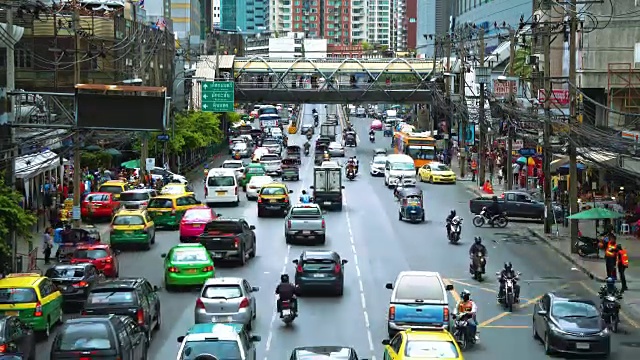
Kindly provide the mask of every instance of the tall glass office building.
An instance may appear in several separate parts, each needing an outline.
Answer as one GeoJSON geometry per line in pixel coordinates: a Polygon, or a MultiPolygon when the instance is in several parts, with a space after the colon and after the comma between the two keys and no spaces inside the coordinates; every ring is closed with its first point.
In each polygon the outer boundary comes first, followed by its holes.
{"type": "Polygon", "coordinates": [[[220,28],[224,30],[238,31],[244,34],[258,33],[269,29],[269,0],[220,0],[220,28]]]}

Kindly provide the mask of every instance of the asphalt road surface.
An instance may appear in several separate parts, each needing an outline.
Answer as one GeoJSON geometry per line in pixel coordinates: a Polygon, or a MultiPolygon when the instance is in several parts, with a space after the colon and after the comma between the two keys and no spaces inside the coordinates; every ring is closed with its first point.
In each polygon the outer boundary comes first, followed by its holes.
{"type": "MultiPolygon", "coordinates": [[[[348,148],[347,156],[357,155],[360,162],[360,173],[354,182],[345,181],[345,204],[342,212],[330,212],[326,215],[328,234],[325,248],[337,251],[350,262],[345,266],[345,291],[343,297],[304,297],[299,300],[300,314],[293,327],[285,328],[275,313],[274,289],[282,272],[293,274],[295,269],[291,261],[306,247],[285,245],[283,233],[283,219],[279,218],[257,218],[257,205],[242,198],[239,207],[215,208],[222,216],[243,217],[256,228],[258,255],[243,267],[217,266],[217,276],[237,276],[246,278],[253,286],[257,286],[258,316],[254,333],[263,337],[257,345],[258,359],[287,359],[293,347],[308,345],[344,345],[354,347],[361,358],[382,359],[382,340],[387,336],[386,317],[390,292],[383,287],[402,270],[420,270],[439,271],[454,287],[452,302],[463,289],[470,290],[479,307],[480,343],[465,353],[465,358],[473,360],[493,360],[498,357],[537,360],[545,358],[542,345],[532,339],[531,324],[532,304],[546,291],[564,291],[593,299],[597,285],[542,244],[518,230],[518,223],[512,223],[505,229],[473,228],[467,202],[472,196],[463,185],[418,185],[424,190],[427,223],[413,224],[398,221],[398,206],[381,178],[372,178],[367,171],[374,148],[389,147],[391,140],[378,131],[375,144],[370,143],[367,136],[370,119],[352,119],[362,141],[356,149],[348,148]],[[468,248],[475,236],[481,236],[489,250],[487,275],[497,272],[505,261],[511,261],[522,274],[521,306],[511,314],[504,313],[495,301],[497,285],[491,276],[482,285],[471,280],[468,271],[468,248]],[[450,209],[455,209],[465,218],[461,244],[452,246],[447,242],[444,220],[450,209]]],[[[178,347],[176,339],[193,324],[193,310],[198,291],[194,290],[177,293],[160,292],[163,322],[161,330],[155,334],[149,353],[149,359],[175,359],[178,347]]],[[[125,252],[119,255],[121,276],[143,276],[153,284],[162,286],[163,271],[161,255],[179,242],[177,231],[158,231],[155,246],[147,252],[125,252]]],[[[625,314],[622,318],[623,333],[614,335],[612,359],[628,359],[640,352],[639,321],[625,314]]],[[[312,156],[303,159],[300,181],[288,183],[296,202],[301,190],[312,186],[312,156]]],[[[306,105],[303,110],[305,123],[312,123],[311,111],[314,107],[319,111],[321,122],[325,119],[324,105],[306,105]]],[[[50,341],[38,345],[39,359],[49,359],[50,341]]],[[[192,179],[198,198],[203,196],[202,177],[192,179]]],[[[299,135],[290,135],[290,143],[302,145],[305,139],[299,135]]],[[[335,106],[329,105],[329,113],[335,112],[335,106]]]]}

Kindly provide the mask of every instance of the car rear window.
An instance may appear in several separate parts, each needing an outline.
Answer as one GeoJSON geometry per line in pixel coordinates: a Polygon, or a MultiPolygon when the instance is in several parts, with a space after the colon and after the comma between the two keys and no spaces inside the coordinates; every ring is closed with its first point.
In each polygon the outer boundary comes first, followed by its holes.
{"type": "Polygon", "coordinates": [[[199,209],[195,210],[191,210],[187,211],[183,217],[184,220],[207,220],[211,219],[212,215],[211,210],[209,209],[199,209]]]}
{"type": "Polygon", "coordinates": [[[103,249],[77,249],[79,250],[75,250],[73,254],[73,258],[82,259],[100,259],[108,257],[109,255],[107,251],[103,249]]]}
{"type": "Polygon", "coordinates": [[[259,174],[261,175],[265,173],[265,171],[263,168],[259,167],[251,167],[253,168],[248,168],[247,171],[248,174],[259,174]]]}
{"type": "Polygon", "coordinates": [[[242,227],[239,223],[231,221],[211,221],[205,225],[205,233],[209,232],[226,233],[239,233],[243,232],[242,227]]]}
{"type": "Polygon", "coordinates": [[[149,199],[151,195],[147,192],[123,192],[120,197],[120,201],[144,201],[149,199]]]}
{"type": "Polygon", "coordinates": [[[85,200],[88,202],[108,202],[109,200],[109,195],[105,194],[88,194],[85,200]]]}
{"type": "Polygon", "coordinates": [[[204,289],[202,293],[202,297],[211,299],[220,298],[229,299],[242,297],[242,292],[240,286],[233,284],[227,285],[212,285],[208,286],[204,289]]]}
{"type": "Polygon", "coordinates": [[[110,185],[103,185],[99,187],[99,191],[102,192],[106,192],[114,194],[119,194],[123,192],[123,190],[122,186],[110,185]]]}
{"type": "Polygon", "coordinates": [[[303,263],[303,270],[318,271],[330,270],[334,269],[336,264],[334,260],[330,259],[306,259],[303,263]]]}
{"type": "Polygon", "coordinates": [[[30,288],[0,288],[0,304],[25,303],[33,303],[38,301],[37,296],[34,289],[30,288]]]}
{"type": "Polygon", "coordinates": [[[136,302],[135,291],[130,289],[103,288],[93,290],[89,295],[87,300],[87,304],[102,305],[118,304],[121,305],[132,305],[136,302]]]}
{"type": "Polygon", "coordinates": [[[215,356],[219,360],[232,360],[241,359],[242,355],[237,342],[229,340],[221,340],[211,341],[204,340],[202,341],[187,341],[184,347],[183,353],[181,355],[180,359],[185,360],[194,360],[199,354],[207,353],[215,356]]]}
{"type": "Polygon", "coordinates": [[[263,140],[262,146],[275,146],[279,145],[279,142],[277,140],[273,139],[268,139],[270,140],[263,140]]]}
{"type": "Polygon", "coordinates": [[[222,168],[227,168],[234,169],[241,168],[243,165],[241,163],[229,162],[228,163],[224,163],[222,164],[222,168]]]}
{"type": "Polygon", "coordinates": [[[444,301],[444,294],[442,288],[442,286],[437,277],[432,276],[410,275],[405,275],[400,280],[396,288],[396,299],[408,299],[412,300],[419,299],[437,300],[444,301]]]}
{"type": "Polygon", "coordinates": [[[202,262],[209,261],[210,259],[207,252],[205,250],[197,249],[180,249],[173,252],[171,260],[174,262],[202,262]]]}
{"type": "Polygon", "coordinates": [[[56,278],[60,279],[67,278],[83,278],[85,273],[84,268],[50,268],[45,272],[45,276],[49,278],[56,278]]]}
{"type": "Polygon", "coordinates": [[[235,186],[235,178],[232,176],[212,176],[214,177],[209,177],[207,180],[207,185],[210,186],[235,186]]]}
{"type": "Polygon", "coordinates": [[[292,209],[291,214],[294,217],[304,217],[313,218],[320,217],[322,216],[322,212],[316,207],[296,207],[292,209]]]}
{"type": "Polygon", "coordinates": [[[261,195],[283,195],[287,194],[284,188],[276,187],[263,187],[261,190],[261,195]]]}
{"type": "Polygon", "coordinates": [[[405,356],[411,358],[436,359],[458,359],[459,355],[455,345],[451,342],[447,341],[420,341],[415,340],[411,341],[408,341],[405,347],[405,356]]]}
{"type": "Polygon", "coordinates": [[[280,157],[276,155],[263,155],[260,160],[261,161],[279,161],[280,159],[280,157]]]}
{"type": "Polygon", "coordinates": [[[166,208],[170,209],[173,208],[173,204],[172,200],[168,199],[151,199],[149,203],[147,208],[161,208],[165,209],[166,208]]]}
{"type": "Polygon", "coordinates": [[[83,322],[85,323],[67,324],[56,339],[54,349],[62,351],[81,351],[106,350],[115,349],[115,342],[111,332],[106,324],[101,322],[83,322]]]}
{"type": "Polygon", "coordinates": [[[145,224],[144,220],[142,216],[132,215],[117,215],[114,219],[112,223],[114,225],[143,225],[145,224]]]}

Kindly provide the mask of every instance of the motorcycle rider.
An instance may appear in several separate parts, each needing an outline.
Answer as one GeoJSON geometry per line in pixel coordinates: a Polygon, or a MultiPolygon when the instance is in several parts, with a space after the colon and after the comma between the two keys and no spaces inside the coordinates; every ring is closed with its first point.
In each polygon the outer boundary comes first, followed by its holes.
{"type": "Polygon", "coordinates": [[[451,231],[451,226],[452,220],[456,217],[456,213],[457,214],[455,210],[451,210],[449,215],[447,216],[446,221],[447,238],[449,238],[451,231]]]}
{"type": "Polygon", "coordinates": [[[492,202],[487,209],[487,210],[489,216],[490,222],[492,225],[494,221],[497,217],[497,216],[501,214],[501,209],[500,205],[498,201],[498,197],[497,196],[493,196],[492,198],[492,202]]]}
{"type": "Polygon", "coordinates": [[[622,298],[622,294],[617,288],[615,285],[615,281],[612,277],[608,277],[606,280],[605,284],[600,287],[599,292],[598,294],[600,299],[603,299],[608,296],[611,295],[617,298],[617,299],[621,299],[622,298]]]}
{"type": "Polygon", "coordinates": [[[205,181],[208,175],[209,169],[208,164],[204,164],[204,175],[205,181]]]}
{"type": "MultiPolygon", "coordinates": [[[[472,271],[473,269],[473,261],[476,255],[476,254],[481,253],[484,258],[488,257],[487,256],[487,251],[486,247],[482,244],[482,239],[479,237],[474,237],[474,242],[471,246],[469,250],[469,254],[471,261],[470,267],[472,271]]],[[[484,274],[485,271],[485,265],[483,265],[481,270],[484,274]]]]}
{"type": "Polygon", "coordinates": [[[307,155],[308,153],[311,145],[309,141],[306,141],[303,146],[304,146],[304,150],[307,155]]]}
{"type": "Polygon", "coordinates": [[[505,262],[504,266],[499,275],[499,279],[500,287],[498,295],[498,299],[499,303],[504,297],[505,287],[505,280],[509,278],[513,280],[514,293],[515,297],[514,299],[515,303],[519,303],[520,287],[517,283],[517,273],[513,269],[512,262],[505,262]]]}
{"type": "Polygon", "coordinates": [[[312,114],[317,114],[317,110],[315,108],[313,109],[312,110],[312,114]]]}
{"type": "Polygon", "coordinates": [[[457,303],[454,312],[457,318],[465,314],[470,314],[471,316],[467,321],[467,335],[472,339],[477,340],[477,324],[476,322],[477,306],[475,302],[471,300],[471,293],[465,289],[460,293],[461,301],[457,303]]]}
{"type": "Polygon", "coordinates": [[[302,194],[300,198],[301,203],[306,204],[310,204],[311,202],[311,196],[304,190],[302,190],[301,194],[302,194]]]}
{"type": "Polygon", "coordinates": [[[282,301],[289,301],[291,305],[291,308],[294,313],[297,313],[297,303],[296,294],[297,290],[294,284],[290,284],[289,274],[281,274],[281,283],[278,284],[275,290],[275,294],[279,296],[277,302],[277,310],[282,319],[282,301]]]}
{"type": "Polygon", "coordinates": [[[324,161],[330,161],[330,156],[328,152],[326,151],[324,151],[323,158],[324,161]]]}
{"type": "Polygon", "coordinates": [[[356,172],[356,166],[354,160],[353,162],[353,158],[350,158],[347,163],[346,168],[346,174],[353,173],[355,177],[356,172]]]}

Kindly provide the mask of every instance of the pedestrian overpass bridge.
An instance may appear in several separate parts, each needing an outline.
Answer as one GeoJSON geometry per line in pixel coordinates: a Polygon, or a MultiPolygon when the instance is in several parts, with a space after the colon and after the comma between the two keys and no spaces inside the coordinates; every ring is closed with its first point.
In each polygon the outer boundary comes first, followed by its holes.
{"type": "Polygon", "coordinates": [[[314,59],[300,58],[278,59],[255,56],[250,58],[234,57],[232,67],[235,84],[235,102],[270,103],[331,103],[335,104],[354,103],[427,103],[431,101],[430,81],[433,76],[443,72],[443,67],[441,62],[430,59],[402,58],[378,58],[364,59],[358,58],[336,59],[332,58],[314,59]]]}

